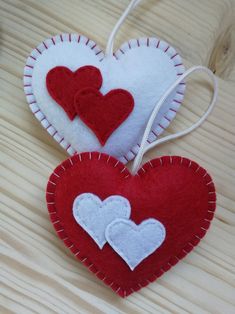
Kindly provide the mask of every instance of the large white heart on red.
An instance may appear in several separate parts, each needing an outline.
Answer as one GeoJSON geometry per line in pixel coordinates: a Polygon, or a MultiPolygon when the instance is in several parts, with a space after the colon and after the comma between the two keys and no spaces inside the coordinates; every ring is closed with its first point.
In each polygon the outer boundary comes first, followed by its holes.
{"type": "MultiPolygon", "coordinates": [[[[111,57],[105,57],[103,51],[91,40],[84,36],[76,34],[62,34],[46,40],[33,50],[27,61],[24,72],[24,88],[28,102],[33,113],[54,139],[72,155],[76,152],[91,151],[98,151],[107,153],[117,158],[124,163],[133,158],[139,149],[139,143],[150,115],[156,103],[169,86],[185,71],[180,55],[172,47],[165,42],[154,38],[133,39],[123,44],[119,50],[111,57]],[[53,68],[57,66],[64,66],[74,71],[84,65],[92,65],[100,69],[103,77],[103,83],[100,90],[104,95],[111,90],[119,88],[124,89],[131,93],[134,98],[134,109],[127,119],[112,133],[104,146],[100,144],[94,133],[77,116],[72,122],[64,111],[50,96],[46,87],[46,75],[53,68]]],[[[162,107],[153,126],[149,139],[150,143],[167,128],[174,117],[183,99],[185,88],[185,83],[181,83],[168,99],[162,107]]]]}

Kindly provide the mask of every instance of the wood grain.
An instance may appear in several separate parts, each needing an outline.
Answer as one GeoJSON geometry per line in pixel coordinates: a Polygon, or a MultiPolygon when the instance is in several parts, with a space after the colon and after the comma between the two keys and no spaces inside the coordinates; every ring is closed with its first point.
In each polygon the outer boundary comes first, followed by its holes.
{"type": "MultiPolygon", "coordinates": [[[[179,264],[154,283],[125,299],[120,299],[107,287],[92,275],[72,255],[57,237],[48,217],[44,192],[48,177],[57,164],[67,157],[66,153],[54,142],[31,114],[25,99],[22,86],[22,73],[26,57],[35,46],[45,38],[61,32],[78,32],[90,37],[104,47],[111,29],[128,3],[128,0],[95,0],[39,0],[0,0],[1,36],[1,50],[0,54],[1,68],[0,98],[1,130],[0,136],[1,146],[1,220],[1,267],[0,271],[1,283],[1,313],[179,313],[235,313],[235,265],[234,261],[235,223],[235,72],[235,0],[229,0],[144,0],[128,19],[119,32],[115,43],[116,47],[128,39],[143,36],[157,36],[167,41],[179,51],[188,67],[194,64],[202,64],[210,67],[219,77],[219,97],[217,106],[209,118],[200,129],[181,139],[161,146],[149,153],[146,159],[166,154],[178,154],[193,159],[207,169],[215,180],[218,196],[218,204],[215,218],[207,235],[196,249],[179,264]]],[[[186,99],[169,132],[179,130],[197,120],[206,108],[210,98],[210,91],[206,82],[195,79],[188,84],[186,99]]]]}

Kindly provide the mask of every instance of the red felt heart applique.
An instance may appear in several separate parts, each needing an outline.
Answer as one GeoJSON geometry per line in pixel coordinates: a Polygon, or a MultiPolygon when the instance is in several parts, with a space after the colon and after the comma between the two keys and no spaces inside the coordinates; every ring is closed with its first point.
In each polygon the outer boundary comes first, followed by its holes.
{"type": "Polygon", "coordinates": [[[50,95],[64,110],[72,121],[76,115],[76,112],[74,108],[74,97],[77,92],[84,88],[90,87],[100,89],[102,82],[102,77],[101,73],[99,69],[93,66],[85,66],[81,67],[74,72],[67,68],[62,66],[57,66],[49,71],[46,77],[46,83],[47,89],[50,95]]]}
{"type": "Polygon", "coordinates": [[[152,160],[144,165],[135,176],[131,175],[127,168],[113,157],[96,152],[76,155],[68,159],[56,168],[50,177],[47,188],[47,202],[51,220],[59,236],[75,255],[80,260],[94,273],[117,293],[123,297],[128,295],[153,281],[167,271],[192,250],[206,233],[214,214],[216,198],[215,187],[209,174],[196,163],[186,158],[166,156],[152,160]],[[153,218],[159,220],[166,228],[166,238],[162,245],[154,252],[144,259],[132,272],[123,259],[106,243],[101,250],[84,229],[75,221],[72,210],[74,200],[79,194],[88,193],[93,193],[103,200],[112,195],[120,195],[129,200],[131,207],[131,218],[136,224],[140,224],[144,219],[153,218]]]}
{"type": "Polygon", "coordinates": [[[128,91],[121,89],[116,89],[112,90],[105,95],[103,95],[97,90],[93,88],[88,88],[82,90],[76,94],[74,102],[74,106],[77,113],[79,117],[96,135],[101,144],[104,145],[108,139],[115,129],[119,127],[126,119],[134,108],[134,100],[132,96],[128,91]]]}

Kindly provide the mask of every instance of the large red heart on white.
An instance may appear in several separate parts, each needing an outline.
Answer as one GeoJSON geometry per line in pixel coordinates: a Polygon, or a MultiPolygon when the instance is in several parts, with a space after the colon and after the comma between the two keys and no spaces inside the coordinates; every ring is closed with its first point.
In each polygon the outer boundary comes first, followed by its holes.
{"type": "MultiPolygon", "coordinates": [[[[126,43],[110,58],[105,57],[101,49],[91,40],[84,36],[73,34],[62,34],[46,40],[33,50],[27,61],[24,72],[24,89],[32,111],[43,126],[56,141],[72,155],[76,152],[91,151],[98,151],[107,153],[117,158],[124,163],[133,158],[139,149],[139,142],[142,138],[143,132],[149,117],[156,103],[169,86],[185,71],[181,58],[175,50],[165,42],[154,38],[133,39],[126,43]],[[91,65],[100,69],[103,77],[103,83],[100,90],[104,95],[113,89],[120,88],[129,91],[134,98],[134,109],[127,119],[114,131],[103,147],[102,147],[94,133],[77,117],[71,122],[64,111],[49,94],[46,87],[46,75],[53,68],[57,66],[63,66],[73,71],[85,65],[91,65]]],[[[185,84],[181,83],[163,105],[157,117],[149,138],[150,143],[164,131],[174,117],[183,99],[185,84]]]]}

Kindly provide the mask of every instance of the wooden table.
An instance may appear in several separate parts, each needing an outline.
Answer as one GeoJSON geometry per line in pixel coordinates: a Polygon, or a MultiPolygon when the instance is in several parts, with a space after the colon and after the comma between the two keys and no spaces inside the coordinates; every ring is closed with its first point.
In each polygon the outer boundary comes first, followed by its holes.
{"type": "MultiPolygon", "coordinates": [[[[0,0],[1,28],[1,104],[0,108],[1,116],[1,255],[1,313],[170,313],[235,313],[234,267],[235,217],[235,178],[234,174],[235,162],[235,6],[235,0],[161,0],[145,0],[130,16],[119,32],[115,43],[116,47],[130,38],[145,36],[155,36],[167,41],[180,52],[187,67],[197,64],[206,65],[215,72],[219,80],[219,97],[217,106],[203,126],[188,136],[161,146],[149,153],[146,159],[166,154],[177,154],[193,159],[207,169],[213,177],[216,184],[218,199],[217,211],[209,232],[197,248],[180,263],[154,283],[125,299],[119,298],[80,263],[75,258],[58,238],[49,220],[45,200],[45,189],[49,173],[68,155],[49,136],[32,115],[26,102],[22,86],[22,75],[26,57],[35,46],[45,38],[61,32],[78,32],[90,37],[104,47],[111,29],[129,1],[101,0],[60,0],[0,0]]],[[[174,132],[190,125],[202,115],[210,99],[210,89],[205,81],[193,80],[188,86],[185,102],[168,132],[174,132]]]]}

